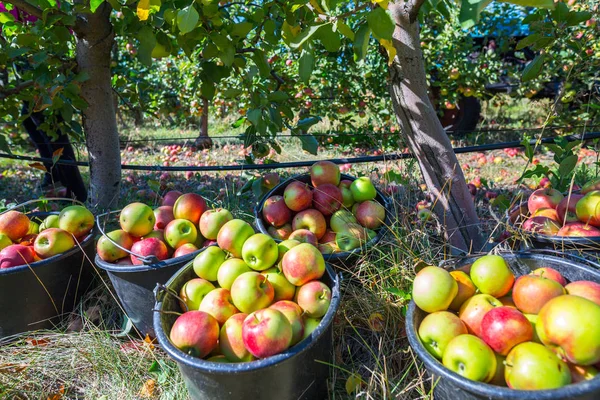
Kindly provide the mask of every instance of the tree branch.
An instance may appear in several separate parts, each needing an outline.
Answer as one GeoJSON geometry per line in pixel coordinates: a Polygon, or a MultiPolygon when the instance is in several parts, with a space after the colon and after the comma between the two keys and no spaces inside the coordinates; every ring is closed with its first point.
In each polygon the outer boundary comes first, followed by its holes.
{"type": "Polygon", "coordinates": [[[410,3],[409,17],[409,21],[412,23],[415,22],[418,16],[419,12],[425,1],[426,0],[412,0],[410,3]]]}
{"type": "Polygon", "coordinates": [[[30,14],[41,19],[42,17],[43,19],[43,11],[37,7],[31,4],[24,0],[6,0],[5,2],[13,5],[13,6],[30,14]]]}
{"type": "Polygon", "coordinates": [[[0,99],[3,99],[12,95],[17,94],[23,90],[28,88],[34,85],[34,81],[30,80],[29,81],[25,81],[13,87],[8,89],[4,89],[0,90],[0,99]]]}
{"type": "Polygon", "coordinates": [[[218,7],[219,10],[230,7],[234,5],[240,5],[257,7],[261,7],[261,5],[256,4],[252,3],[248,3],[240,1],[241,2],[233,2],[222,5],[218,7]]]}
{"type": "Polygon", "coordinates": [[[270,73],[273,78],[278,82],[277,86],[275,90],[278,91],[280,88],[285,82],[285,80],[281,77],[273,70],[271,70],[270,73]]]}

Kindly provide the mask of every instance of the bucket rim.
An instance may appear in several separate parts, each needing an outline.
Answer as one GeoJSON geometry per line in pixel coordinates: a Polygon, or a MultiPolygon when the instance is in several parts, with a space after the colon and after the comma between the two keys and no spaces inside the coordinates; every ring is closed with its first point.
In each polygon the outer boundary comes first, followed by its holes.
{"type": "MultiPolygon", "coordinates": [[[[244,373],[262,370],[271,367],[296,356],[315,345],[315,344],[333,324],[334,319],[340,305],[341,297],[340,285],[342,277],[326,262],[326,272],[332,280],[332,295],[330,305],[326,313],[315,330],[311,333],[310,340],[305,339],[281,353],[269,357],[248,362],[234,363],[222,363],[209,361],[186,354],[173,345],[162,328],[160,311],[164,302],[156,301],[153,319],[154,330],[157,340],[166,353],[179,364],[189,368],[194,368],[206,373],[215,374],[233,374],[244,373]]],[[[167,282],[165,286],[169,287],[178,276],[190,268],[190,262],[175,273],[167,282]]]]}
{"type": "Polygon", "coordinates": [[[186,254],[182,256],[161,261],[157,263],[137,265],[122,265],[108,262],[101,259],[97,253],[95,257],[95,262],[98,267],[106,271],[113,273],[131,273],[152,271],[172,266],[176,264],[184,263],[188,263],[194,259],[194,258],[207,247],[204,247],[191,253],[186,254]]]}
{"type": "MultiPolygon", "coordinates": [[[[567,385],[556,389],[536,390],[519,390],[470,380],[448,369],[428,352],[422,344],[413,323],[417,309],[416,305],[412,299],[408,306],[405,328],[410,346],[415,350],[418,358],[424,363],[431,374],[435,375],[440,379],[448,380],[461,389],[482,396],[486,396],[490,398],[550,400],[550,399],[575,397],[578,393],[600,393],[600,375],[590,380],[567,385]]],[[[562,254],[566,257],[559,257],[548,251],[540,251],[538,252],[498,252],[499,255],[517,258],[531,258],[542,255],[544,258],[565,261],[565,258],[571,258],[571,263],[579,263],[578,267],[588,270],[600,275],[600,271],[583,263],[594,264],[580,257],[562,254]]],[[[464,256],[456,261],[455,266],[465,265],[484,254],[464,256]]]]}

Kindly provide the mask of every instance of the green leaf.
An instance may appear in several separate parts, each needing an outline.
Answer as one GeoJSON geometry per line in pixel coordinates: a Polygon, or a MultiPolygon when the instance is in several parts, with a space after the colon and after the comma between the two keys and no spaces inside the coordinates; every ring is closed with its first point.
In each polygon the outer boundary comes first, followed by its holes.
{"type": "Polygon", "coordinates": [[[478,22],[481,11],[491,3],[491,0],[461,0],[461,6],[459,15],[459,19],[461,26],[465,29],[471,28],[473,26],[478,22]]]}
{"type": "Polygon", "coordinates": [[[105,1],[103,0],[90,0],[90,9],[92,13],[96,13],[95,12],[100,5],[105,1]]]}
{"type": "Polygon", "coordinates": [[[182,35],[191,32],[196,26],[199,20],[199,15],[192,4],[189,6],[179,11],[177,15],[177,25],[182,35]]]}
{"type": "Polygon", "coordinates": [[[141,63],[147,66],[152,66],[152,57],[151,55],[153,50],[156,45],[157,41],[153,31],[149,26],[145,25],[140,28],[140,29],[136,35],[136,37],[140,43],[137,55],[138,58],[141,63]]]}
{"type": "Polygon", "coordinates": [[[281,102],[286,100],[290,97],[289,96],[286,92],[280,91],[274,91],[276,92],[269,93],[267,97],[268,97],[269,101],[276,102],[281,102]]]}
{"type": "Polygon", "coordinates": [[[222,92],[223,97],[228,98],[234,98],[242,94],[242,90],[240,89],[234,88],[231,88],[227,89],[222,92]]]}
{"type": "Polygon", "coordinates": [[[535,33],[524,38],[517,43],[516,49],[521,50],[527,47],[531,46],[535,50],[539,50],[548,46],[554,42],[557,38],[550,36],[544,36],[538,33],[535,33]]]}
{"type": "Polygon", "coordinates": [[[550,9],[554,9],[555,5],[554,0],[500,0],[501,2],[514,4],[519,5],[524,7],[545,8],[550,9]]]}
{"type": "Polygon", "coordinates": [[[290,42],[290,48],[294,49],[298,49],[300,47],[306,42],[311,39],[324,24],[314,25],[303,31],[290,42]]]}
{"type": "Polygon", "coordinates": [[[574,170],[576,165],[578,161],[578,156],[576,155],[570,155],[561,161],[558,168],[558,176],[562,178],[568,177],[574,170]]]}
{"type": "Polygon", "coordinates": [[[567,5],[565,3],[559,2],[554,9],[551,14],[555,22],[560,23],[565,22],[567,21],[567,17],[569,13],[569,9],[567,5]]]}
{"type": "Polygon", "coordinates": [[[366,57],[369,42],[370,34],[370,29],[367,24],[363,24],[356,33],[354,42],[353,47],[355,58],[356,61],[360,61],[366,57]]]}
{"type": "Polygon", "coordinates": [[[314,67],[314,55],[312,51],[313,50],[303,49],[300,56],[298,64],[299,71],[298,72],[300,78],[303,82],[308,83],[314,67]]]}
{"type": "Polygon", "coordinates": [[[392,39],[392,35],[394,31],[395,25],[393,20],[391,16],[387,11],[380,7],[379,6],[366,15],[368,25],[372,31],[374,36],[381,39],[390,40],[392,39]]]}
{"type": "Polygon", "coordinates": [[[7,12],[4,12],[0,13],[0,24],[4,24],[8,22],[13,22],[14,20],[14,16],[11,14],[7,12]]]}
{"type": "Polygon", "coordinates": [[[209,81],[203,81],[201,85],[201,92],[202,96],[210,100],[214,97],[216,89],[214,83],[209,81]]]}
{"type": "Polygon", "coordinates": [[[232,46],[226,46],[221,52],[219,56],[219,57],[225,66],[230,67],[233,63],[235,56],[236,52],[234,47],[232,46]]]}
{"type": "Polygon", "coordinates": [[[334,32],[335,31],[336,31],[340,33],[347,38],[351,40],[354,40],[355,35],[351,28],[345,23],[344,22],[340,20],[336,20],[333,25],[334,32]]]}
{"type": "Polygon", "coordinates": [[[240,23],[234,24],[234,26],[231,32],[232,37],[233,36],[240,37],[242,38],[247,36],[249,32],[253,29],[254,25],[252,23],[248,22],[242,22],[240,23]]]}
{"type": "Polygon", "coordinates": [[[262,77],[269,77],[271,69],[268,63],[267,58],[265,54],[262,50],[257,50],[253,53],[252,58],[256,65],[262,77]]]}
{"type": "Polygon", "coordinates": [[[316,124],[322,120],[321,118],[316,116],[312,116],[312,117],[305,118],[299,121],[296,126],[296,129],[305,130],[307,130],[312,126],[316,124]]]}
{"type": "Polygon", "coordinates": [[[333,31],[333,27],[331,23],[321,27],[319,30],[318,36],[321,42],[327,51],[332,52],[337,52],[341,44],[341,39],[338,33],[333,31]]]}
{"type": "Polygon", "coordinates": [[[579,11],[577,12],[570,12],[567,16],[566,21],[568,26],[574,26],[586,21],[592,18],[592,14],[590,12],[584,11],[579,11]]]}
{"type": "Polygon", "coordinates": [[[544,64],[545,56],[544,54],[539,54],[524,68],[521,79],[522,82],[526,82],[531,80],[537,77],[541,72],[542,68],[544,64]]]}
{"type": "Polygon", "coordinates": [[[11,154],[12,154],[9,144],[7,141],[5,136],[3,135],[5,134],[0,134],[0,150],[1,150],[6,153],[11,154]]]}
{"type": "Polygon", "coordinates": [[[258,125],[262,117],[262,111],[259,109],[252,109],[247,112],[246,116],[247,120],[251,122],[254,126],[258,125]]]}
{"type": "Polygon", "coordinates": [[[317,155],[318,149],[318,142],[314,136],[310,134],[301,134],[303,135],[298,135],[302,145],[302,149],[313,155],[317,155]]]}

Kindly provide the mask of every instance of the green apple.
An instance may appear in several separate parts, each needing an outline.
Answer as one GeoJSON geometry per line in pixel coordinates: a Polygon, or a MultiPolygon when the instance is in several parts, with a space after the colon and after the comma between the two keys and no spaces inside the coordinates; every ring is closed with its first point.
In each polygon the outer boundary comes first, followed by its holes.
{"type": "Polygon", "coordinates": [[[468,334],[464,334],[455,337],[447,344],[444,352],[442,361],[444,366],[454,372],[468,379],[481,382],[488,382],[492,380],[496,371],[496,358],[494,353],[488,345],[481,339],[473,335],[468,334]]]}
{"type": "Polygon", "coordinates": [[[292,300],[296,292],[296,287],[288,281],[283,273],[279,268],[275,266],[262,272],[262,274],[266,276],[268,281],[271,283],[274,289],[274,297],[273,301],[276,302],[282,300],[292,300]]]}
{"type": "Polygon", "coordinates": [[[239,219],[233,219],[222,226],[217,235],[217,243],[220,248],[230,253],[233,257],[242,258],[242,249],[245,242],[248,238],[255,234],[254,230],[251,225],[244,221],[239,219]]]}
{"type": "Polygon", "coordinates": [[[532,341],[542,344],[541,340],[537,334],[537,328],[536,328],[538,320],[538,315],[530,314],[524,314],[524,315],[528,320],[531,324],[533,328],[533,337],[532,341]]]}
{"type": "Polygon", "coordinates": [[[59,216],[55,214],[53,214],[48,216],[44,219],[40,225],[39,230],[39,232],[49,228],[58,228],[59,226],[58,227],[59,216]]]}
{"type": "Polygon", "coordinates": [[[130,250],[134,243],[132,236],[120,229],[107,233],[108,238],[104,236],[100,237],[97,243],[97,254],[103,261],[113,262],[126,257],[130,254],[116,246],[107,238],[111,239],[125,249],[130,250]]]}
{"type": "Polygon", "coordinates": [[[346,210],[338,210],[332,215],[329,223],[331,230],[337,233],[345,231],[350,223],[358,224],[358,222],[356,218],[350,211],[346,210]]]}
{"type": "Polygon", "coordinates": [[[251,313],[257,310],[267,307],[272,303],[274,296],[274,288],[265,276],[255,271],[251,271],[242,274],[236,278],[231,287],[231,294],[234,306],[244,313],[251,313]]]}
{"type": "Polygon", "coordinates": [[[9,246],[13,244],[11,240],[6,234],[0,233],[0,250],[4,249],[4,248],[9,246]]]}
{"type": "Polygon", "coordinates": [[[481,293],[488,294],[497,298],[506,295],[512,288],[515,278],[506,261],[501,256],[495,255],[486,255],[476,260],[471,267],[470,276],[472,281],[481,293]]]}
{"type": "Polygon", "coordinates": [[[292,337],[291,341],[290,346],[292,346],[299,342],[303,338],[304,330],[304,326],[303,311],[301,307],[293,301],[286,300],[283,300],[273,303],[269,308],[278,310],[287,318],[290,323],[292,327],[292,337]]]}
{"type": "Polygon", "coordinates": [[[88,234],[93,228],[95,220],[93,214],[87,208],[77,205],[69,206],[62,209],[59,215],[59,220],[58,227],[72,234],[77,238],[81,238],[88,234]]]}
{"type": "Polygon", "coordinates": [[[418,335],[423,345],[429,352],[432,355],[439,360],[441,360],[447,345],[453,338],[459,335],[468,333],[467,329],[463,322],[453,313],[446,311],[439,311],[427,315],[422,321],[418,329],[418,335]]]}
{"type": "Polygon", "coordinates": [[[277,262],[278,256],[278,247],[275,241],[269,236],[265,234],[259,233],[250,237],[244,242],[242,250],[242,257],[243,259],[249,267],[257,271],[263,271],[273,266],[277,262]]]}
{"type": "Polygon", "coordinates": [[[342,206],[347,209],[351,209],[355,202],[351,191],[349,185],[344,185],[340,183],[339,188],[342,194],[342,206]]]}
{"type": "Polygon", "coordinates": [[[203,237],[210,240],[216,240],[218,236],[218,233],[222,226],[229,221],[233,220],[233,216],[227,209],[221,208],[210,210],[205,211],[200,218],[199,223],[199,229],[203,237]]]}
{"type": "Polygon", "coordinates": [[[283,241],[278,244],[278,257],[277,262],[279,263],[283,258],[283,257],[288,250],[302,243],[298,241],[293,239],[289,239],[283,241]]]}
{"type": "Polygon", "coordinates": [[[226,256],[225,252],[216,246],[209,246],[195,257],[193,264],[193,268],[195,272],[199,277],[213,282],[218,280],[218,270],[225,260],[226,256]]]}
{"type": "Polygon", "coordinates": [[[447,310],[454,298],[458,292],[458,286],[456,280],[445,269],[433,266],[427,266],[419,271],[413,282],[412,297],[417,306],[424,311],[430,313],[447,310]]]}
{"type": "Polygon", "coordinates": [[[302,339],[303,340],[311,336],[312,332],[318,327],[321,321],[321,318],[311,318],[306,316],[305,315],[303,319],[304,321],[304,331],[302,339]]]}
{"type": "Polygon", "coordinates": [[[217,277],[218,282],[221,287],[229,290],[237,277],[243,273],[252,271],[242,259],[235,258],[231,258],[224,261],[221,265],[218,270],[217,277]]]}
{"type": "Polygon", "coordinates": [[[510,388],[520,390],[543,390],[559,388],[571,383],[571,375],[568,365],[564,362],[553,352],[542,344],[531,342],[525,342],[514,347],[507,356],[505,367],[505,380],[510,388]]]}
{"type": "Polygon", "coordinates": [[[120,221],[121,229],[130,234],[137,237],[142,237],[152,232],[156,221],[155,215],[152,209],[148,205],[137,202],[128,205],[121,211],[119,221],[120,221]]]}
{"type": "Polygon", "coordinates": [[[198,232],[195,226],[191,221],[184,219],[175,219],[168,223],[164,230],[164,238],[168,245],[174,249],[177,249],[185,244],[191,244],[195,243],[198,235],[198,232]]]}
{"type": "Polygon", "coordinates": [[[36,222],[32,220],[30,220],[29,225],[29,229],[27,233],[27,235],[31,235],[31,234],[35,235],[39,233],[39,224],[36,222]]]}
{"type": "Polygon", "coordinates": [[[179,302],[183,311],[190,310],[198,310],[203,299],[208,293],[215,289],[215,286],[210,282],[201,278],[195,278],[186,282],[182,287],[179,294],[183,303],[179,302]]]}
{"type": "Polygon", "coordinates": [[[369,177],[360,177],[353,181],[350,187],[354,201],[358,203],[369,200],[373,200],[377,195],[376,190],[369,177]]]}

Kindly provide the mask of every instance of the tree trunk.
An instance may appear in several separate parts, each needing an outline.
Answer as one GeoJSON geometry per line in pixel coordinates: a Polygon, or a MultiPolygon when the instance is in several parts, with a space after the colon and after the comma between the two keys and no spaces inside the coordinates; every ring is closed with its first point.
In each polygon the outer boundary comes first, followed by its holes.
{"type": "Polygon", "coordinates": [[[428,96],[425,67],[421,51],[418,21],[416,15],[410,15],[410,9],[405,2],[396,2],[388,6],[397,24],[392,38],[397,54],[389,69],[389,88],[395,112],[402,131],[405,135],[410,149],[418,161],[424,179],[429,189],[436,198],[434,211],[444,225],[448,241],[455,248],[469,252],[482,250],[485,244],[480,229],[478,217],[461,168],[448,137],[438,119],[434,108],[428,96]]]}
{"type": "Polygon", "coordinates": [[[76,54],[79,70],[87,75],[88,79],[81,83],[81,95],[88,105],[83,112],[83,124],[89,156],[90,166],[90,203],[98,209],[106,209],[117,204],[118,200],[121,177],[121,163],[119,147],[119,138],[111,82],[111,73],[110,69],[111,51],[114,41],[114,34],[109,18],[111,8],[108,3],[103,3],[94,14],[78,14],[77,19],[76,33],[77,37],[76,54]]]}
{"type": "Polygon", "coordinates": [[[209,103],[208,99],[203,97],[202,100],[203,104],[200,125],[200,133],[198,137],[195,142],[195,146],[200,149],[211,148],[213,144],[212,140],[208,134],[208,117],[209,103]]]}

